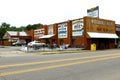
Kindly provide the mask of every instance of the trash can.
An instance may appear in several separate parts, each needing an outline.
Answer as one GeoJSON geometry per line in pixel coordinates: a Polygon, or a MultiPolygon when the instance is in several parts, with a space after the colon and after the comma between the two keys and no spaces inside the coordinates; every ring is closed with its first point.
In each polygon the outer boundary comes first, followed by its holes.
{"type": "Polygon", "coordinates": [[[95,51],[96,49],[96,44],[94,43],[92,44],[91,45],[91,51],[95,51]]]}

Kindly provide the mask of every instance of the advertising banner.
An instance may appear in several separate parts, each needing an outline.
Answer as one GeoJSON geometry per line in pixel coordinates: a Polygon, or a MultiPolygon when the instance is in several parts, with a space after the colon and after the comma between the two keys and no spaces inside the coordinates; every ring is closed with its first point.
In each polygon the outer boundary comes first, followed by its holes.
{"type": "Polygon", "coordinates": [[[72,21],[72,36],[83,36],[83,31],[84,33],[83,26],[84,26],[83,23],[83,19],[78,20],[72,21]]]}
{"type": "Polygon", "coordinates": [[[44,28],[40,29],[34,30],[34,34],[44,34],[45,32],[44,28]]]}
{"type": "Polygon", "coordinates": [[[87,10],[87,15],[91,17],[99,18],[99,6],[97,6],[92,8],[91,8],[87,10]]]}
{"type": "Polygon", "coordinates": [[[38,29],[34,30],[34,38],[38,38],[44,35],[45,32],[44,28],[40,28],[42,29],[38,29]]]}
{"type": "Polygon", "coordinates": [[[67,38],[67,31],[68,33],[67,28],[68,27],[67,23],[60,23],[62,24],[58,24],[58,38],[67,38]]]}

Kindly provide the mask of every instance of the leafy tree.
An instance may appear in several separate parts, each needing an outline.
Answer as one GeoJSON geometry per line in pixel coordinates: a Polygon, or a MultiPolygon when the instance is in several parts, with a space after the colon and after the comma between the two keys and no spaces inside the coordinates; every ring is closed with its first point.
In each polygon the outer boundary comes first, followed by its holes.
{"type": "Polygon", "coordinates": [[[33,29],[37,29],[39,27],[43,26],[43,24],[39,24],[41,23],[37,24],[30,25],[30,24],[26,26],[17,27],[15,26],[9,26],[11,25],[5,22],[3,22],[0,26],[0,38],[1,40],[4,35],[6,31],[24,31],[33,29]]]}
{"type": "Polygon", "coordinates": [[[16,27],[15,26],[11,26],[11,27],[6,30],[8,31],[16,31],[16,27]]]}
{"type": "Polygon", "coordinates": [[[40,27],[44,25],[42,24],[38,23],[40,24],[36,24],[30,25],[30,24],[26,26],[26,29],[25,30],[38,29],[36,28],[40,27]]]}
{"type": "Polygon", "coordinates": [[[1,40],[7,30],[8,29],[10,28],[10,24],[8,24],[4,22],[3,22],[1,26],[0,27],[0,36],[1,40]]]}

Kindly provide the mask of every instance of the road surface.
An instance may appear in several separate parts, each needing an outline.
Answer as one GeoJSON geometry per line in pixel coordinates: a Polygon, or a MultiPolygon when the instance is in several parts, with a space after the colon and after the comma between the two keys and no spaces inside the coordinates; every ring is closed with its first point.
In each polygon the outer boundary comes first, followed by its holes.
{"type": "Polygon", "coordinates": [[[1,56],[0,59],[0,80],[120,80],[120,51],[119,49],[113,50],[106,50],[100,51],[86,52],[78,53],[54,54],[50,55],[32,54],[25,54],[21,56],[1,56]]]}

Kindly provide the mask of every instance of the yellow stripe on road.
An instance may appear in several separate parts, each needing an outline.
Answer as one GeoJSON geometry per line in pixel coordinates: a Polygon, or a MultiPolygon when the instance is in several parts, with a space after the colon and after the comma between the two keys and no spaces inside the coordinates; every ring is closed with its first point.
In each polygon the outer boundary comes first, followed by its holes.
{"type": "Polygon", "coordinates": [[[105,57],[109,56],[107,57],[112,56],[117,56],[118,55],[119,57],[120,54],[109,54],[105,55],[93,56],[84,57],[76,58],[70,58],[58,60],[52,60],[46,61],[36,62],[22,63],[18,64],[14,64],[2,65],[1,64],[0,69],[3,68],[13,67],[20,66],[24,66],[33,65],[42,64],[49,63],[60,62],[67,61],[76,60],[87,59],[94,58],[105,57]]]}
{"type": "Polygon", "coordinates": [[[28,69],[24,70],[15,71],[9,72],[0,73],[0,76],[6,76],[10,75],[19,74],[30,72],[43,70],[52,69],[61,67],[65,67],[79,64],[87,63],[99,61],[107,60],[111,59],[120,58],[120,54],[119,56],[117,55],[118,56],[113,55],[113,56],[101,58],[98,58],[89,60],[85,60],[80,62],[76,62],[63,64],[56,65],[43,67],[37,68],[28,69]]]}

